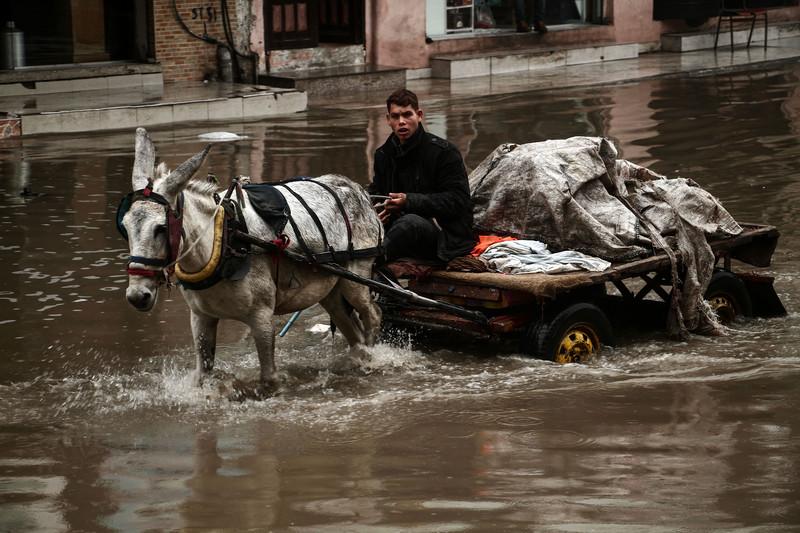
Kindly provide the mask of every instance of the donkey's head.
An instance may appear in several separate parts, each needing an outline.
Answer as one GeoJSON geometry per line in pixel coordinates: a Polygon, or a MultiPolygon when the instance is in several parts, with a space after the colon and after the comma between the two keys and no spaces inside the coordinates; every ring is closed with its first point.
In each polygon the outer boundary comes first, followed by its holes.
{"type": "Polygon", "coordinates": [[[123,198],[117,216],[118,229],[129,242],[130,258],[127,269],[130,281],[125,295],[130,304],[140,311],[150,311],[154,306],[160,285],[166,282],[173,269],[180,248],[183,218],[183,189],[200,167],[211,146],[207,145],[203,150],[183,163],[177,170],[169,173],[163,163],[156,167],[154,145],[144,128],[138,128],[136,133],[135,156],[132,179],[133,192],[123,198]]]}

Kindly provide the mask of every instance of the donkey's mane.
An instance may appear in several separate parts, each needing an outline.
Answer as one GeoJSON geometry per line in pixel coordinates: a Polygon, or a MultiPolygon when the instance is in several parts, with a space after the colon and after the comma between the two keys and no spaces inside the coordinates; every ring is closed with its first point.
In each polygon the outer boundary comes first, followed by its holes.
{"type": "MultiPolygon", "coordinates": [[[[185,190],[191,192],[204,196],[210,195],[218,190],[218,184],[204,181],[198,178],[193,178],[186,183],[185,190]]],[[[169,175],[170,171],[167,168],[166,163],[162,162],[155,168],[155,181],[159,181],[169,175]]]]}
{"type": "Polygon", "coordinates": [[[193,179],[188,182],[186,186],[186,190],[203,195],[209,195],[213,193],[218,191],[219,185],[214,183],[203,181],[199,179],[193,179]]]}

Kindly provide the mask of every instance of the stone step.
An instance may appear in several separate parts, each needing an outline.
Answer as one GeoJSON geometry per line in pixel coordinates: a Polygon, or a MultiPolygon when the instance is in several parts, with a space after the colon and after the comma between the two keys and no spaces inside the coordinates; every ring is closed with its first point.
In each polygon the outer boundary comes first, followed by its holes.
{"type": "Polygon", "coordinates": [[[390,67],[368,64],[355,65],[324,68],[315,68],[272,72],[259,78],[260,83],[273,87],[292,89],[306,92],[310,96],[331,95],[376,90],[393,90],[405,86],[406,76],[405,68],[399,67],[390,67]]]}
{"type": "Polygon", "coordinates": [[[307,95],[296,90],[234,84],[187,82],[162,86],[150,86],[135,91],[126,89],[91,90],[4,97],[0,102],[0,138],[24,135],[130,129],[140,126],[200,121],[215,121],[236,122],[304,111],[307,107],[307,95]]]}
{"type": "Polygon", "coordinates": [[[556,48],[539,48],[479,53],[441,55],[431,58],[432,77],[437,78],[454,79],[503,74],[548,68],[636,58],[639,53],[639,45],[635,43],[599,43],[601,44],[575,46],[556,48]]]}
{"type": "MultiPolygon", "coordinates": [[[[666,33],[662,35],[661,40],[662,50],[673,52],[688,52],[700,50],[713,49],[716,31],[716,25],[689,32],[666,33]]],[[[771,41],[796,37],[800,37],[800,22],[792,21],[788,22],[777,22],[768,24],[767,45],[771,41]]],[[[738,23],[734,25],[733,36],[734,47],[747,44],[750,27],[749,23],[738,23]]],[[[760,18],[754,29],[751,43],[751,47],[755,44],[764,47],[764,24],[760,18]]],[[[719,35],[718,47],[731,47],[731,33],[728,24],[724,22],[719,35]]]]}
{"type": "Polygon", "coordinates": [[[100,62],[83,64],[53,65],[46,67],[22,67],[12,70],[0,71],[0,96],[27,96],[44,94],[74,92],[78,91],[135,88],[164,85],[161,65],[148,63],[114,62],[100,62]]]}

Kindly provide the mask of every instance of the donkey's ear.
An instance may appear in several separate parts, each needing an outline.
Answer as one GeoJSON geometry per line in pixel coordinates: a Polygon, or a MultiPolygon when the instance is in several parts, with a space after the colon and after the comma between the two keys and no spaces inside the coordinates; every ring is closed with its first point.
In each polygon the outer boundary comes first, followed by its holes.
{"type": "Polygon", "coordinates": [[[152,142],[148,134],[144,128],[137,128],[136,132],[135,153],[135,157],[132,176],[132,181],[133,191],[145,188],[150,180],[154,180],[155,160],[155,150],[152,142]]]}
{"type": "Polygon", "coordinates": [[[177,194],[195,174],[202,164],[212,145],[208,143],[202,151],[187,160],[175,170],[162,182],[163,194],[169,199],[174,198],[177,194]]]}

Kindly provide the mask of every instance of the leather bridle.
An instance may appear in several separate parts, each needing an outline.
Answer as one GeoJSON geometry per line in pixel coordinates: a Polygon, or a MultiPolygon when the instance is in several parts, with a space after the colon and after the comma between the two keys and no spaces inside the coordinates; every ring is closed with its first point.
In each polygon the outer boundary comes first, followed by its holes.
{"type": "Polygon", "coordinates": [[[122,222],[124,216],[135,202],[142,201],[154,202],[164,207],[165,211],[167,239],[167,258],[130,256],[126,270],[127,275],[136,276],[154,277],[159,278],[160,283],[166,283],[174,271],[183,234],[183,192],[179,196],[176,209],[173,209],[169,202],[161,195],[153,191],[151,181],[146,187],[123,196],[117,211],[117,227],[124,238],[128,241],[128,233],[122,222]],[[138,264],[153,268],[132,268],[130,264],[138,264]]]}

